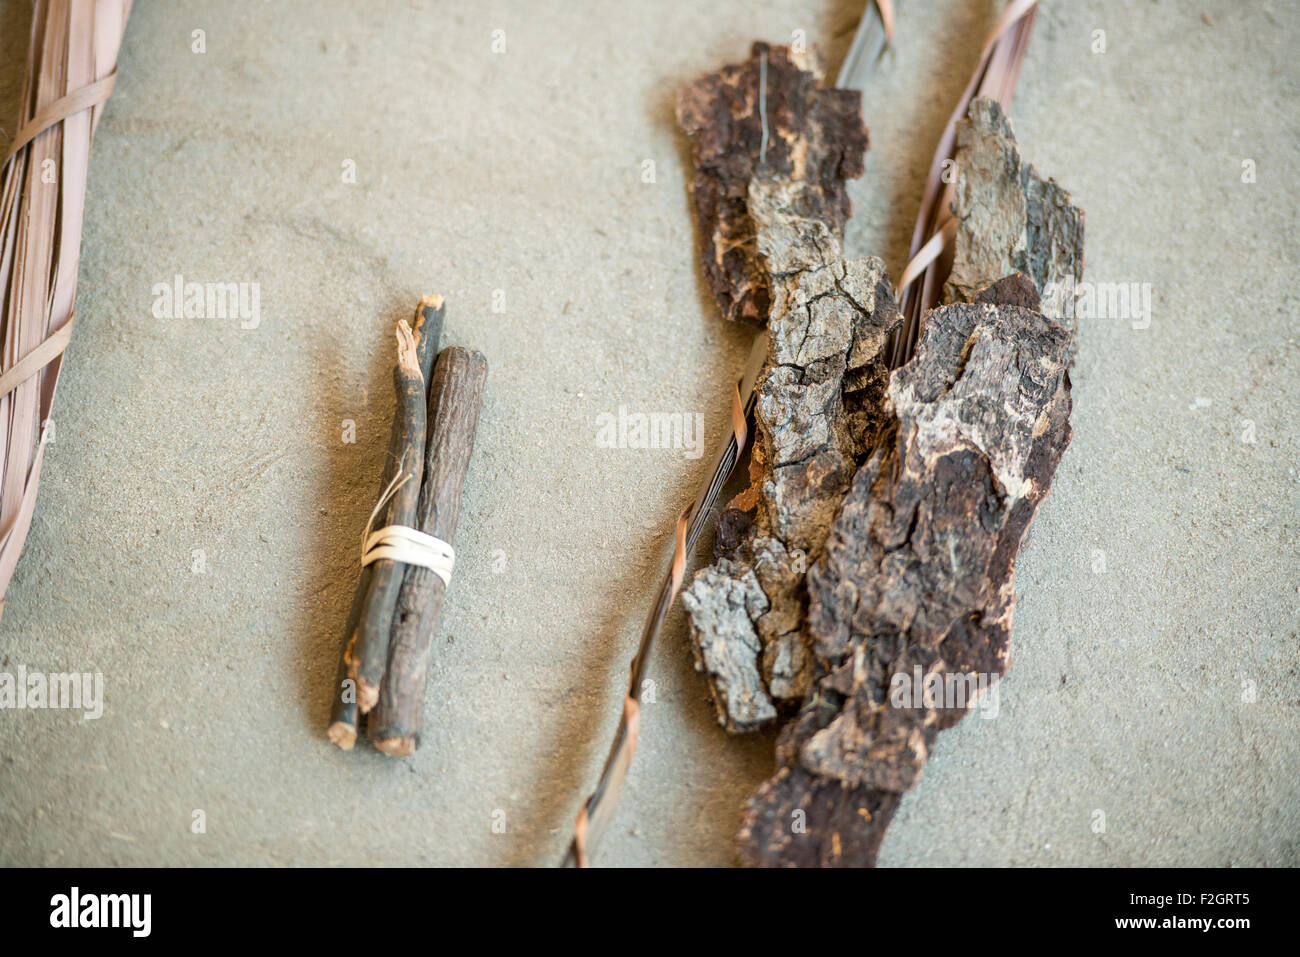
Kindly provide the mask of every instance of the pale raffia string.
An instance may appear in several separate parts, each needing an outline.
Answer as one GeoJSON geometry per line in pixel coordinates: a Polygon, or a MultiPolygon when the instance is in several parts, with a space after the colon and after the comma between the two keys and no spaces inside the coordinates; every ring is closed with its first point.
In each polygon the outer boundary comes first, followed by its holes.
{"type": "Polygon", "coordinates": [[[399,563],[426,568],[433,571],[448,587],[455,561],[455,549],[447,542],[408,526],[390,525],[372,532],[372,526],[381,509],[400,487],[413,477],[409,473],[398,473],[381,496],[370,516],[363,538],[361,563],[363,567],[380,560],[389,560],[399,563]]]}

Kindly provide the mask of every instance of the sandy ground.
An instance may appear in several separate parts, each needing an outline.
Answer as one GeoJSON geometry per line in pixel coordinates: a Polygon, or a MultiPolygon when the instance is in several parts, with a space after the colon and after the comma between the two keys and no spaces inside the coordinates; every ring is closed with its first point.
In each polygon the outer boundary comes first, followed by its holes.
{"type": "MultiPolygon", "coordinates": [[[[139,0],[128,30],[117,89],[94,144],[75,339],[65,364],[37,517],[0,626],[0,669],[103,672],[106,710],[97,721],[66,711],[0,711],[0,864],[553,864],[605,754],[627,665],[668,546],[670,522],[701,481],[728,417],[724,383],[742,366],[749,333],[719,320],[696,270],[684,146],[672,119],[675,89],[700,72],[742,58],[755,37],[786,43],[800,29],[839,66],[858,10],[843,2],[539,3],[158,2],[139,0]],[[448,297],[447,341],[483,349],[492,369],[457,542],[460,559],[437,642],[425,745],[411,762],[333,749],[323,737],[337,650],[391,416],[391,325],[429,291],[448,297]],[[597,448],[598,416],[619,409],[704,413],[709,453],[597,448]],[[153,286],[186,280],[259,283],[260,323],[155,318],[153,286]]],[[[1075,377],[1075,436],[1020,562],[1013,665],[996,719],[971,718],[945,736],[886,840],[882,865],[1300,864],[1300,754],[1296,257],[1297,19],[1285,3],[1050,2],[1040,15],[1011,114],[1025,155],[1087,207],[1089,281],[1150,283],[1152,321],[1084,320],[1075,377]]],[[[741,801],[772,768],[772,737],[729,738],[716,725],[676,611],[653,666],[657,701],[645,709],[640,751],[601,862],[628,865],[729,865],[741,801]]],[[[900,271],[934,141],[1000,4],[907,0],[896,45],[864,101],[872,142],[847,245],[900,271]]],[[[29,16],[25,0],[0,1],[0,115],[12,136],[29,16]]]]}

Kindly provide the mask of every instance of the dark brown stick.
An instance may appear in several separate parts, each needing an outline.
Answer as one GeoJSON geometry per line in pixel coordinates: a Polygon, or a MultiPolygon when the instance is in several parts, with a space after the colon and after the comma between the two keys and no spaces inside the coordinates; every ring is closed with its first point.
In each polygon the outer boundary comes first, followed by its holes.
{"type": "MultiPolygon", "coordinates": [[[[345,750],[349,750],[354,746],[357,735],[358,711],[354,679],[350,677],[349,662],[351,655],[361,608],[370,578],[370,567],[362,569],[345,628],[345,639],[337,673],[328,736],[333,743],[345,750]]],[[[387,481],[381,485],[380,495],[387,486],[387,481]]]]}
{"type": "MultiPolygon", "coordinates": [[[[418,506],[420,530],[452,544],[458,519],[462,488],[471,457],[487,369],[483,354],[451,346],[439,355],[429,392],[428,418],[431,423],[426,459],[426,471],[418,506]]],[[[378,704],[369,717],[369,736],[378,749],[392,756],[410,756],[417,747],[422,724],[432,638],[438,626],[445,584],[432,570],[411,566],[406,572],[392,621],[388,668],[380,691],[378,704]]]]}
{"type": "MultiPolygon", "coordinates": [[[[358,678],[360,625],[364,613],[376,625],[384,604],[371,598],[375,570],[392,562],[382,561],[362,569],[347,622],[331,711],[331,721],[328,731],[330,740],[345,750],[352,748],[356,740],[359,705],[358,678]]],[[[424,388],[441,333],[444,308],[442,296],[423,297],[415,311],[412,331],[403,320],[401,325],[413,339],[419,375],[419,434],[415,447],[419,450],[424,440],[424,388]]],[[[394,479],[406,448],[411,425],[405,411],[409,374],[403,374],[400,362],[394,373],[398,397],[398,409],[395,414],[378,495],[382,495],[394,479]]],[[[387,651],[387,634],[396,592],[393,588],[393,597],[386,603],[388,617],[382,630],[383,648],[379,669],[382,674],[387,651]]],[[[403,337],[399,330],[398,335],[400,361],[403,337]]],[[[398,506],[395,501],[389,509],[390,517],[398,506]]],[[[415,489],[410,495],[418,495],[418,474],[415,489]]]]}
{"type": "MultiPolygon", "coordinates": [[[[400,360],[394,372],[399,407],[396,416],[402,425],[401,445],[393,450],[396,467],[409,476],[393,495],[386,519],[377,519],[375,528],[391,525],[414,526],[422,479],[422,460],[427,433],[426,418],[427,384],[440,337],[444,310],[442,296],[423,297],[416,311],[415,348],[405,369],[400,360]]],[[[361,611],[352,662],[359,710],[365,715],[375,706],[387,661],[392,619],[406,566],[386,559],[373,563],[370,585],[361,611]]]]}
{"type": "MultiPolygon", "coordinates": [[[[328,735],[331,741],[344,750],[351,749],[355,744],[359,711],[358,704],[356,672],[356,646],[359,635],[358,626],[370,592],[374,569],[372,565],[362,568],[345,629],[345,639],[338,670],[328,735]]],[[[402,396],[405,388],[400,359],[403,341],[402,328],[407,329],[406,338],[411,339],[409,327],[403,319],[397,330],[399,361],[394,373],[399,400],[399,404],[393,419],[388,449],[377,498],[383,495],[393,481],[402,459],[402,450],[405,444],[406,424],[403,414],[402,396]]]]}

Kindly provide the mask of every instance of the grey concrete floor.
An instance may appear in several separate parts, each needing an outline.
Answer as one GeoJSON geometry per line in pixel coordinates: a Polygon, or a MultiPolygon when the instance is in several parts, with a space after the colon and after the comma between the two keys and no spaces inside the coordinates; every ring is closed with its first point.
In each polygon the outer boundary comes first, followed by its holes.
{"type": "MultiPolygon", "coordinates": [[[[724,324],[701,288],[686,186],[687,151],[672,122],[675,89],[698,73],[744,57],[752,39],[821,41],[836,69],[860,5],[840,2],[715,3],[137,2],[92,161],[75,338],[64,367],[37,516],[0,625],[0,669],[103,672],[106,712],[94,721],[66,711],[0,711],[0,864],[553,864],[604,757],[627,664],[669,544],[669,527],[709,467],[676,451],[597,448],[597,417],[618,410],[704,412],[711,448],[727,427],[725,384],[742,364],[749,332],[724,324]],[[391,325],[430,291],[448,297],[446,341],[482,348],[492,368],[457,544],[460,559],[436,645],[425,746],[408,762],[330,748],[323,736],[337,650],[391,416],[391,325]],[[260,284],[260,322],[155,319],[153,286],[185,279],[260,284]]],[[[1087,207],[1088,281],[1150,283],[1152,322],[1084,321],[1075,378],[1075,436],[1020,562],[1013,662],[996,720],[973,717],[945,736],[886,840],[882,865],[1300,864],[1300,754],[1296,257],[1298,20],[1288,3],[1048,2],[1039,17],[1011,115],[1025,155],[1087,207]]],[[[772,768],[772,737],[729,738],[716,725],[676,611],[653,666],[657,701],[646,708],[638,758],[600,862],[616,865],[730,865],[741,801],[772,768]]],[[[864,105],[872,140],[847,246],[901,270],[932,146],[1001,4],[909,0],[864,105]]],[[[24,0],[0,0],[0,123],[16,111],[29,16],[24,0]]]]}

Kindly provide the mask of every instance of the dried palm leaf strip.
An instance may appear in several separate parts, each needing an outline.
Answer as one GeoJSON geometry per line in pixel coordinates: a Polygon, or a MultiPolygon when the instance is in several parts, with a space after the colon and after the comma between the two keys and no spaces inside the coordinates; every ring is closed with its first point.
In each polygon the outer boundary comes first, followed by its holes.
{"type": "Polygon", "coordinates": [[[972,76],[941,135],[928,175],[909,253],[909,261],[899,278],[899,295],[904,324],[893,339],[891,366],[897,368],[909,360],[914,350],[924,315],[940,303],[941,290],[952,261],[951,244],[957,227],[951,211],[955,179],[948,171],[954,161],[958,123],[965,118],[972,101],[978,97],[991,97],[1008,107],[1016,86],[1037,11],[1037,0],[1010,0],[983,46],[972,76]]]}
{"type": "Polygon", "coordinates": [[[0,469],[0,611],[30,526],[49,432],[50,415],[62,357],[71,335],[91,139],[114,83],[117,58],[130,9],[130,0],[38,0],[34,7],[26,77],[20,106],[19,133],[5,153],[0,192],[0,469]]]}
{"type": "Polygon", "coordinates": [[[641,697],[652,652],[669,610],[682,585],[688,556],[694,548],[721,491],[746,446],[755,396],[753,383],[766,354],[765,343],[760,336],[753,347],[746,370],[735,386],[732,410],[732,431],[719,453],[713,470],[701,494],[679,515],[675,529],[673,553],[657,594],[629,671],[629,680],[619,724],[608,756],[596,786],[580,809],[571,841],[561,866],[589,867],[591,856],[607,829],[636,749],[640,723],[641,697]]]}

